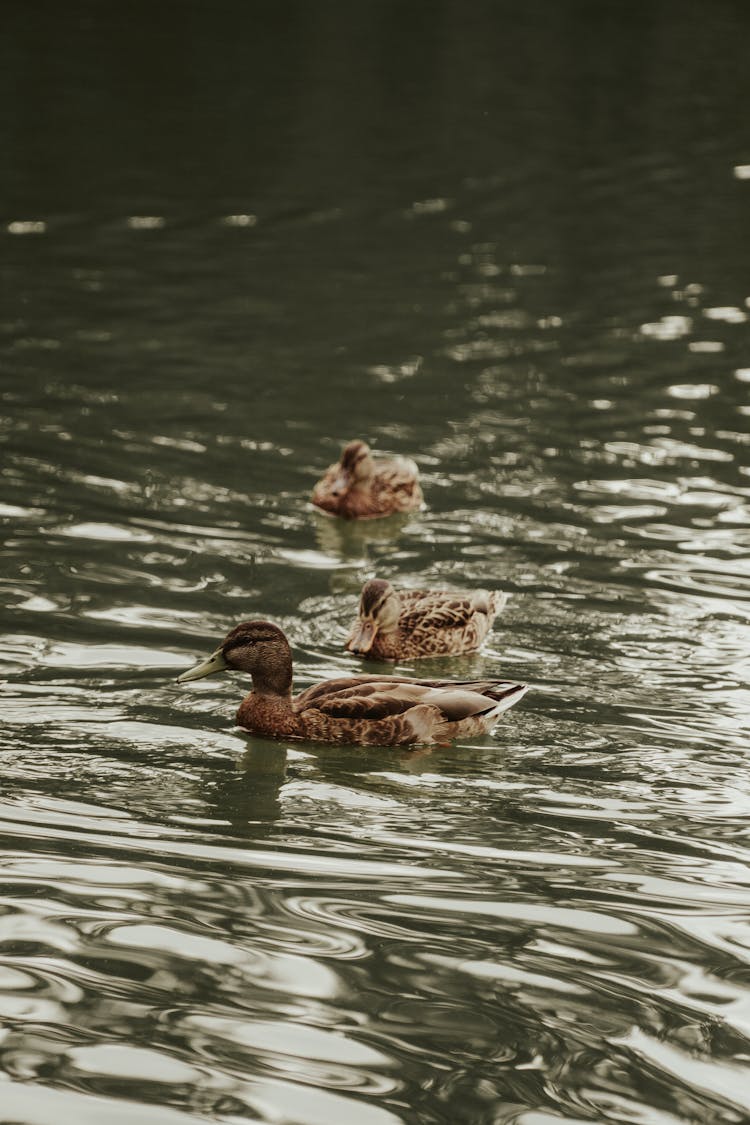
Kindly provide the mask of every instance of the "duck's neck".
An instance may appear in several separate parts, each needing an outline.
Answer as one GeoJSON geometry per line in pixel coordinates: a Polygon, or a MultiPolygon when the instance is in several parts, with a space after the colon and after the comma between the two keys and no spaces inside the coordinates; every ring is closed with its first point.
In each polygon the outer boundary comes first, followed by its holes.
{"type": "Polygon", "coordinates": [[[257,695],[279,698],[290,702],[292,691],[292,666],[291,653],[287,645],[285,649],[280,646],[272,651],[264,654],[263,662],[251,670],[253,690],[257,695]]]}

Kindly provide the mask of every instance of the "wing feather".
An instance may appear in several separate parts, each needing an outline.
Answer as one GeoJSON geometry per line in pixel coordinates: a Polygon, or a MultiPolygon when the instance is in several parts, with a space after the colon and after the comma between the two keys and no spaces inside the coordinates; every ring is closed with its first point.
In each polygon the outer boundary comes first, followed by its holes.
{"type": "Polygon", "coordinates": [[[517,684],[498,681],[450,681],[416,680],[399,677],[351,677],[328,681],[309,688],[294,701],[294,710],[298,713],[314,709],[332,718],[374,721],[407,714],[412,708],[425,705],[435,708],[441,715],[444,721],[457,722],[469,717],[485,714],[493,710],[496,704],[518,688],[517,684]]]}
{"type": "Polygon", "coordinates": [[[453,597],[449,599],[435,599],[425,598],[414,603],[413,608],[402,614],[399,625],[407,632],[412,632],[417,628],[429,631],[436,629],[451,629],[464,628],[471,623],[476,611],[470,598],[462,597],[453,597]]]}

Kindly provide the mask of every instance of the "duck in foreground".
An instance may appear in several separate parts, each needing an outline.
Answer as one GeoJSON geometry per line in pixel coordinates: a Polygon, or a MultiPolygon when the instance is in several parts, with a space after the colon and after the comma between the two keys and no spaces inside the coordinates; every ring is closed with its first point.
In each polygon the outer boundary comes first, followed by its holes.
{"type": "Polygon", "coordinates": [[[494,681],[436,681],[384,676],[361,676],[331,680],[312,686],[293,699],[292,695],[292,652],[283,631],[268,621],[257,620],[238,624],[209,658],[177,678],[182,683],[225,670],[247,671],[252,677],[253,690],[244,698],[237,713],[237,725],[263,737],[337,743],[390,746],[449,742],[455,738],[485,733],[493,726],[501,713],[516,703],[527,690],[527,685],[494,681]]]}
{"type": "Polygon", "coordinates": [[[398,591],[386,580],[372,579],[365,584],[361,593],[358,619],[352,629],[346,645],[347,650],[376,660],[391,661],[443,655],[455,655],[474,651],[479,647],[490,629],[496,615],[505,605],[507,594],[482,590],[466,593],[445,591],[411,590],[398,591]]]}
{"type": "Polygon", "coordinates": [[[418,468],[412,460],[402,457],[375,459],[366,443],[355,439],[344,447],[340,460],[329,468],[313,490],[311,502],[326,512],[349,519],[368,519],[382,517],[395,513],[418,510],[424,500],[418,480],[418,468]]]}

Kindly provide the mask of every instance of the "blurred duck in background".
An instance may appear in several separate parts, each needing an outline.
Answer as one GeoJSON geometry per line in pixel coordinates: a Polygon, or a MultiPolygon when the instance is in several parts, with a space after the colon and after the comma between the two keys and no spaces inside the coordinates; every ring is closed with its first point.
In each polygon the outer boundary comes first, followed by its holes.
{"type": "Polygon", "coordinates": [[[312,502],[324,511],[348,519],[370,519],[419,509],[424,500],[418,479],[418,468],[411,459],[402,457],[374,458],[367,443],[355,439],[346,445],[338,462],[330,466],[313,490],[312,502]]]}

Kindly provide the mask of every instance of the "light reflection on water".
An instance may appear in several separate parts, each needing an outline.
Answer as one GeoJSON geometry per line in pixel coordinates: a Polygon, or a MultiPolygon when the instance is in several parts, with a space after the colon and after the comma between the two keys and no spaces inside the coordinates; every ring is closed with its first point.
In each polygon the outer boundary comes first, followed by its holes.
{"type": "MultiPolygon", "coordinates": [[[[61,115],[26,127],[40,142],[14,175],[2,231],[8,302],[0,320],[3,561],[1,599],[0,1105],[7,1121],[190,1125],[200,1122],[540,1125],[563,1121],[738,1123],[747,1119],[750,1021],[750,813],[748,342],[744,117],[748,90],[743,13],[666,20],[668,6],[588,16],[583,37],[565,4],[546,12],[439,5],[431,30],[404,9],[394,30],[382,5],[360,7],[366,37],[337,3],[248,29],[249,8],[231,3],[227,22],[189,5],[168,33],[204,43],[207,86],[177,98],[143,68],[156,134],[136,137],[112,101],[109,73],[80,85],[82,43],[117,70],[91,12],[61,28],[50,10],[8,48],[0,82],[48,56],[65,69],[61,115]],[[430,676],[502,674],[534,685],[491,736],[445,749],[398,751],[260,743],[231,728],[242,685],[235,676],[180,688],[173,679],[239,619],[267,615],[292,639],[298,688],[360,664],[342,648],[363,581],[377,574],[414,586],[499,586],[511,596],[482,653],[398,669],[430,676]],[[428,506],[409,516],[350,526],[310,509],[310,485],[353,436],[418,459],[428,506]],[[282,41],[291,58],[282,90],[255,46],[282,41]],[[87,178],[83,194],[58,170],[42,185],[37,164],[55,157],[87,178]],[[661,63],[648,100],[641,81],[646,41],[661,63]],[[721,58],[735,85],[704,81],[702,67],[721,58]],[[65,121],[97,121],[83,153],[65,121]],[[128,167],[106,146],[120,129],[128,167]],[[384,48],[377,74],[365,39],[384,48]],[[237,119],[237,92],[255,92],[237,119]]],[[[149,41],[110,14],[136,55],[152,43],[163,76],[164,28],[149,15],[149,41]]]]}

